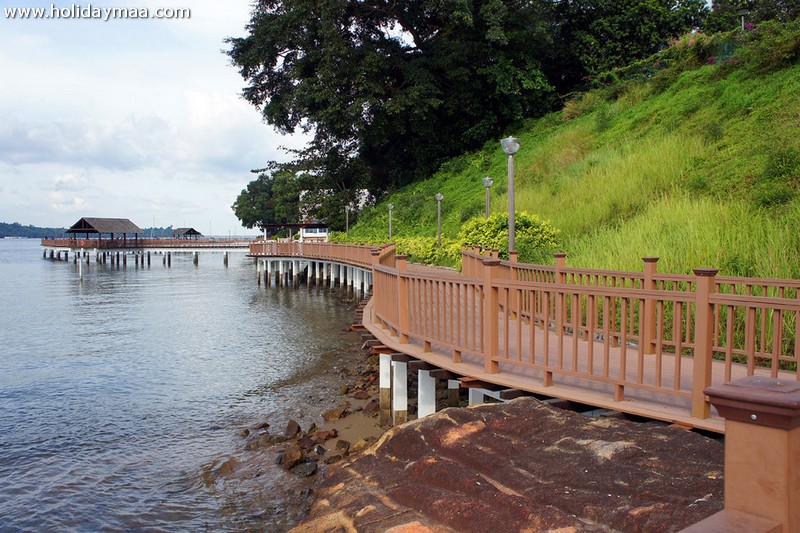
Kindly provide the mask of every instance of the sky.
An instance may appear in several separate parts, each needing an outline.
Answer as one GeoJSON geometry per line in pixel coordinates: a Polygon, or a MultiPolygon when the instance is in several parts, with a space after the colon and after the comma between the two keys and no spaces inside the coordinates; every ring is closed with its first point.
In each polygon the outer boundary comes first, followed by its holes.
{"type": "Polygon", "coordinates": [[[264,167],[269,160],[287,160],[283,147],[300,149],[307,139],[280,135],[262,121],[259,111],[240,97],[245,82],[223,52],[227,36],[245,36],[251,7],[251,0],[140,0],[66,3],[17,0],[0,0],[0,222],[49,227],[70,227],[82,217],[128,218],[141,227],[192,227],[206,235],[255,234],[256,230],[244,230],[230,208],[238,195],[255,176],[249,170],[264,167]],[[133,9],[153,15],[159,9],[189,8],[191,17],[166,19],[124,18],[100,12],[108,20],[88,18],[88,7],[133,9]],[[11,18],[6,10],[17,7],[41,7],[48,15],[61,14],[61,18],[39,19],[11,18]]]}

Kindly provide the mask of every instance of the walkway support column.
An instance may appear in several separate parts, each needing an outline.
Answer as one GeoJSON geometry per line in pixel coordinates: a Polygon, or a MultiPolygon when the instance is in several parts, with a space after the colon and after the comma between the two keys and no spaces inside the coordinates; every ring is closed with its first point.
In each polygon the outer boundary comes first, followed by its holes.
{"type": "Polygon", "coordinates": [[[725,417],[725,509],[685,530],[698,533],[738,531],[746,531],[756,533],[800,531],[800,382],[760,376],[750,376],[729,383],[707,388],[705,392],[720,414],[725,417]]]}
{"type": "Polygon", "coordinates": [[[392,365],[391,354],[387,354],[381,353],[379,357],[379,387],[380,415],[379,422],[382,427],[388,426],[391,420],[392,406],[391,402],[392,396],[392,391],[391,387],[392,383],[392,365]]]}
{"type": "Polygon", "coordinates": [[[436,379],[430,375],[430,370],[419,369],[418,372],[418,419],[427,416],[436,412],[436,379]]]}
{"type": "Polygon", "coordinates": [[[399,425],[405,423],[408,419],[407,370],[407,362],[392,360],[392,385],[392,403],[393,425],[399,425]]]}

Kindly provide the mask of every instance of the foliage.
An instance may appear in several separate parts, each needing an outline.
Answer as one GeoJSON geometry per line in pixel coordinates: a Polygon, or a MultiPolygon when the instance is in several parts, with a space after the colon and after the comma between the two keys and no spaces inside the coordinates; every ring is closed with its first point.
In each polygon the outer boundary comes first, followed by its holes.
{"type": "Polygon", "coordinates": [[[414,0],[406,2],[331,0],[263,0],[254,7],[247,37],[227,39],[232,48],[227,53],[248,84],[242,95],[262,111],[265,121],[283,132],[310,131],[315,135],[308,149],[297,152],[290,168],[303,171],[322,179],[321,188],[345,190],[368,186],[375,193],[429,174],[444,159],[479,145],[487,138],[499,135],[508,124],[549,108],[550,85],[541,71],[539,58],[549,45],[543,7],[524,2],[449,0],[414,0]]]}
{"type": "MultiPolygon", "coordinates": [[[[443,237],[441,246],[437,245],[436,237],[413,236],[415,237],[400,237],[395,239],[396,253],[408,256],[409,261],[416,263],[454,267],[460,267],[461,257],[461,246],[457,241],[443,237]]],[[[379,246],[385,243],[385,239],[375,236],[371,237],[363,236],[352,238],[341,232],[332,232],[329,237],[329,242],[344,244],[353,244],[371,246],[379,246]]]]}
{"type": "Polygon", "coordinates": [[[671,39],[694,28],[702,26],[708,14],[708,8],[703,0],[680,0],[676,2],[661,0],[588,0],[579,1],[557,2],[562,22],[560,29],[561,39],[568,43],[568,54],[571,64],[580,66],[576,75],[596,76],[615,68],[622,67],[638,59],[649,56],[663,48],[671,39]]]}
{"type": "Polygon", "coordinates": [[[273,224],[283,222],[295,222],[299,220],[299,183],[292,175],[285,172],[268,173],[262,172],[256,180],[250,182],[246,188],[241,192],[232,206],[233,211],[244,227],[253,228],[262,224],[273,224]]]}
{"type": "Polygon", "coordinates": [[[65,234],[64,228],[47,228],[28,225],[24,226],[17,222],[12,223],[0,223],[0,238],[10,237],[25,238],[62,238],[65,234]]]}
{"type": "MultiPolygon", "coordinates": [[[[552,254],[558,250],[559,243],[557,238],[559,231],[546,221],[542,221],[535,215],[519,212],[515,214],[515,246],[517,250],[519,262],[542,263],[550,261],[552,254]]],[[[459,240],[461,244],[499,250],[502,258],[508,259],[509,234],[508,213],[493,214],[488,219],[477,217],[470,220],[463,226],[459,235],[459,240]]]]}
{"type": "MultiPolygon", "coordinates": [[[[589,0],[582,2],[536,2],[489,0],[412,0],[405,2],[334,0],[262,0],[255,5],[246,38],[229,38],[227,54],[247,82],[242,96],[260,110],[266,122],[285,133],[303,130],[314,135],[306,149],[289,151],[292,161],[267,163],[265,171],[303,177],[302,189],[325,191],[311,215],[343,228],[342,207],[353,202],[357,190],[367,188],[376,197],[430,175],[448,158],[480,147],[486,140],[501,137],[527,117],[540,116],[554,107],[554,91],[570,92],[588,76],[654,52],[671,38],[702,22],[707,10],[702,0],[589,0]]],[[[254,213],[244,213],[252,224],[254,213]]]]}
{"type": "MultiPolygon", "coordinates": [[[[675,41],[673,47],[647,61],[669,63],[648,75],[627,76],[620,73],[618,83],[573,96],[568,122],[566,111],[529,121],[514,132],[522,146],[516,157],[516,208],[536,215],[559,229],[560,250],[567,253],[570,266],[641,271],[643,256],[660,256],[658,271],[684,273],[700,267],[719,268],[723,275],[800,278],[800,141],[796,135],[800,113],[800,66],[795,58],[792,64],[771,70],[757,67],[763,60],[762,51],[750,49],[752,38],[772,39],[770,31],[759,34],[760,25],[748,31],[704,36],[718,49],[733,48],[727,58],[711,63],[697,45],[705,46],[702,36],[690,43],[688,36],[675,41]]],[[[429,178],[396,191],[365,212],[349,238],[368,233],[386,242],[388,223],[387,203],[394,203],[394,237],[425,236],[430,238],[436,235],[436,192],[443,192],[442,233],[452,239],[471,218],[482,215],[485,191],[480,178],[492,177],[491,210],[494,214],[506,211],[505,179],[507,160],[497,141],[490,141],[480,150],[458,157],[429,178]]],[[[784,43],[800,37],[794,24],[783,24],[774,38],[784,43]]]]}

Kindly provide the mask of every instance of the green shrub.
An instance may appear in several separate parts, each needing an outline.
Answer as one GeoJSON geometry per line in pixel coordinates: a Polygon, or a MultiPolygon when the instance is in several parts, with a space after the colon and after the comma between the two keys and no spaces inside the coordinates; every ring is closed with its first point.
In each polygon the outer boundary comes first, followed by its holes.
{"type": "MultiPolygon", "coordinates": [[[[553,252],[558,251],[559,243],[558,238],[559,230],[555,228],[547,221],[541,221],[536,215],[532,215],[522,212],[517,212],[515,216],[515,243],[518,254],[519,261],[529,263],[546,263],[551,261],[553,252]]],[[[473,218],[464,225],[459,235],[459,240],[462,244],[470,246],[480,246],[492,249],[498,249],[502,258],[508,259],[508,213],[491,215],[488,219],[480,218],[473,218]]]]}

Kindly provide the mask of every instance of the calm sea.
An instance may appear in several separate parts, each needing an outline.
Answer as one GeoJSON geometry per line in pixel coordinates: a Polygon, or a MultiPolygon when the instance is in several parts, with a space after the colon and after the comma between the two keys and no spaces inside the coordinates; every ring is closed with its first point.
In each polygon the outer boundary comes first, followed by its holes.
{"type": "Polygon", "coordinates": [[[221,253],[202,253],[196,266],[188,254],[175,254],[168,269],[156,255],[150,267],[85,265],[82,280],[75,264],[43,259],[38,240],[0,240],[0,531],[120,531],[285,530],[295,518],[282,502],[290,482],[277,468],[257,472],[260,495],[253,496],[252,487],[232,481],[210,484],[204,474],[230,456],[242,457],[243,441],[239,431],[267,420],[275,427],[294,417],[308,424],[326,401],[328,378],[358,338],[342,329],[352,318],[352,308],[328,291],[258,287],[253,260],[234,252],[226,268],[221,253]]]}

